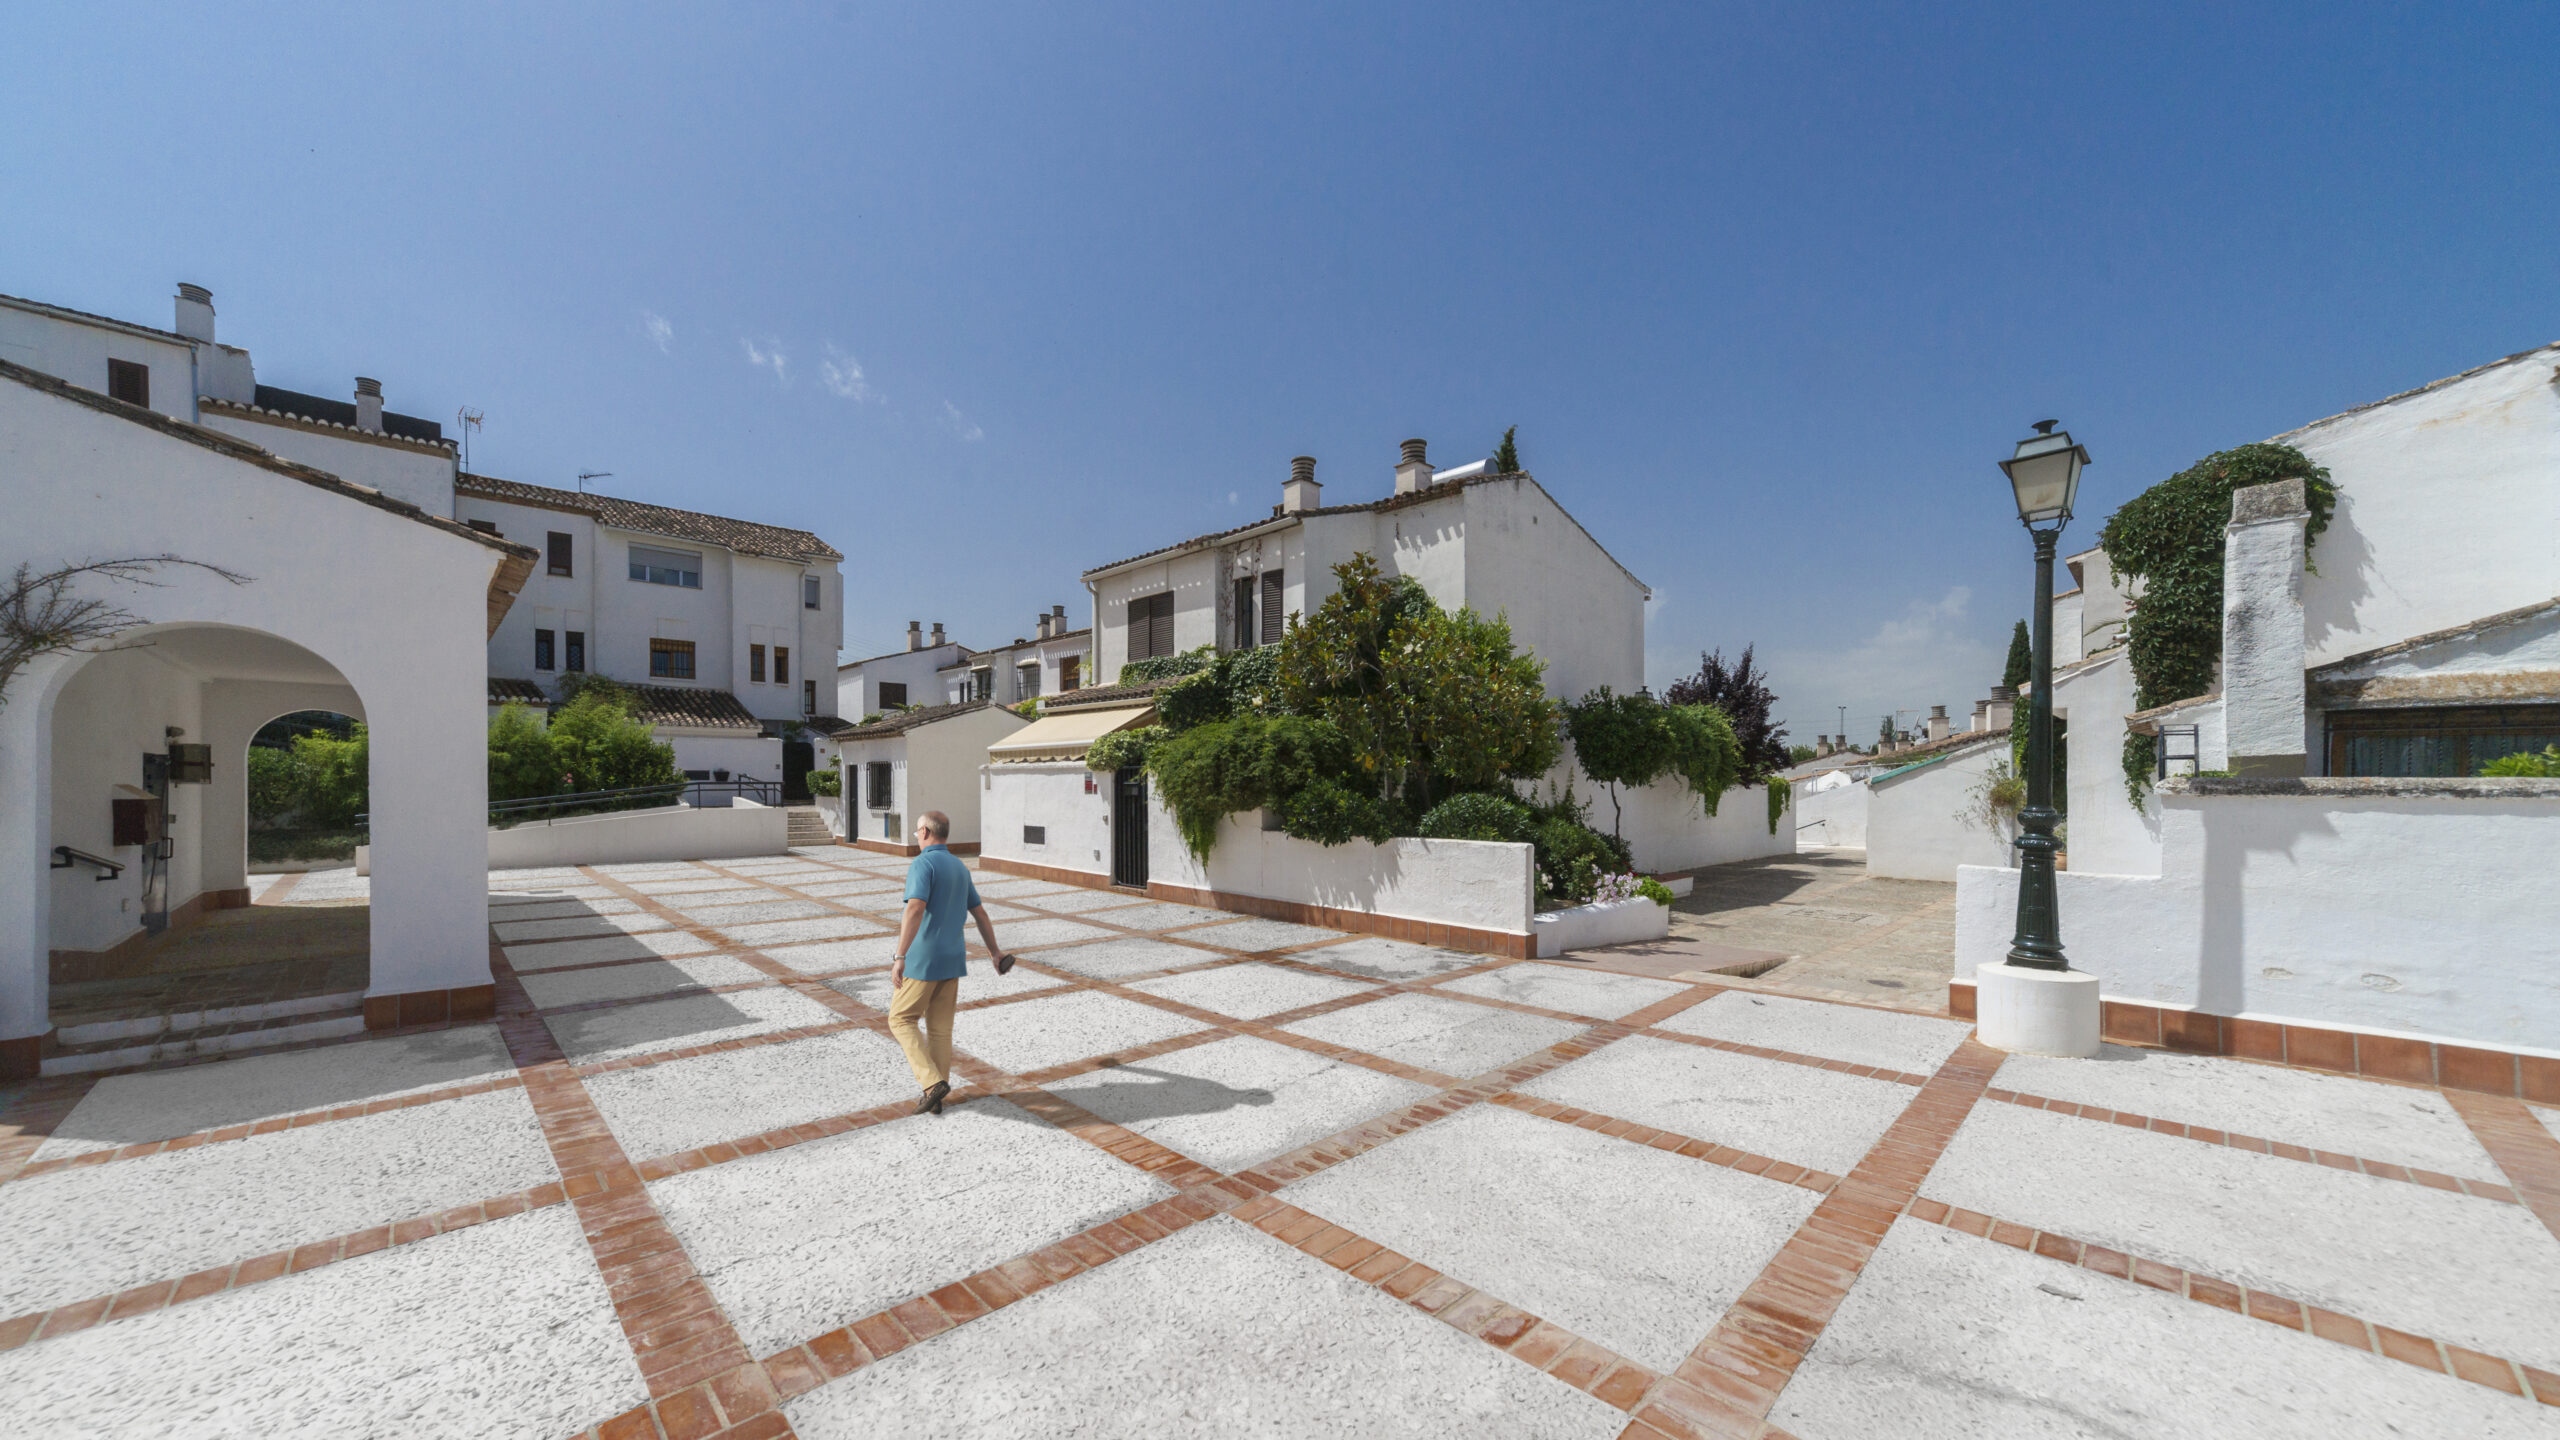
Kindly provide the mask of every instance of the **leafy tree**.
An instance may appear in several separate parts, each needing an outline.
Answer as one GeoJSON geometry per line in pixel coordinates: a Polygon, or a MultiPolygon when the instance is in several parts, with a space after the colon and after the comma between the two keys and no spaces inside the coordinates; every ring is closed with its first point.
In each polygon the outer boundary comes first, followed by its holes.
{"type": "Polygon", "coordinates": [[[1894,716],[1886,713],[1881,719],[1877,745],[1878,752],[1892,744],[1895,738],[1894,716]]]}
{"type": "Polygon", "coordinates": [[[2022,619],[2016,623],[2006,660],[2001,684],[2014,690],[2023,688],[2028,684],[2032,674],[2032,648],[2029,629],[2026,621],[2022,619]]]}
{"type": "Polygon", "coordinates": [[[337,828],[349,827],[366,808],[369,782],[369,738],[366,725],[355,724],[349,739],[340,740],[319,734],[303,734],[294,740],[292,751],[296,808],[309,824],[337,828]]]}
{"type": "Polygon", "coordinates": [[[488,737],[488,797],[493,801],[530,798],[562,793],[560,756],[548,730],[520,703],[509,703],[490,721],[488,737]]]}
{"type": "Polygon", "coordinates": [[[1642,786],[1666,774],[1680,775],[1712,815],[1722,794],[1740,778],[1741,750],[1731,724],[1719,709],[1706,705],[1664,705],[1643,692],[1621,696],[1605,686],[1566,708],[1568,728],[1579,765],[1592,779],[1608,787],[1613,804],[1613,834],[1622,833],[1621,786],[1642,786]]]}
{"type": "Polygon", "coordinates": [[[1788,747],[1788,754],[1791,764],[1802,764],[1818,757],[1814,747],[1800,744],[1793,744],[1788,747]]]}
{"type": "Polygon", "coordinates": [[[629,693],[608,681],[590,680],[552,718],[548,735],[560,766],[560,792],[604,790],[681,782],[671,746],[654,740],[648,727],[635,718],[629,693]]]}
{"type": "Polygon", "coordinates": [[[1773,722],[1770,712],[1777,698],[1755,668],[1754,647],[1747,645],[1738,662],[1728,667],[1719,650],[1702,655],[1699,673],[1673,683],[1664,696],[1671,705],[1712,705],[1726,715],[1741,749],[1742,778],[1753,779],[1787,768],[1786,730],[1773,722]]]}
{"type": "Polygon", "coordinates": [[[1281,806],[1319,778],[1339,774],[1349,766],[1349,748],[1338,730],[1326,722],[1303,717],[1242,715],[1169,732],[1154,745],[1147,758],[1147,769],[1192,854],[1205,859],[1214,842],[1218,825],[1230,813],[1281,806]]]}
{"type": "Polygon", "coordinates": [[[1500,474],[1515,474],[1521,472],[1515,441],[1517,425],[1507,428],[1501,441],[1491,458],[1493,472],[1500,474]]]}
{"type": "Polygon", "coordinates": [[[2521,777],[2560,778],[2560,744],[2555,744],[2540,752],[2518,751],[2487,761],[2478,768],[2478,774],[2487,777],[2521,777]]]}

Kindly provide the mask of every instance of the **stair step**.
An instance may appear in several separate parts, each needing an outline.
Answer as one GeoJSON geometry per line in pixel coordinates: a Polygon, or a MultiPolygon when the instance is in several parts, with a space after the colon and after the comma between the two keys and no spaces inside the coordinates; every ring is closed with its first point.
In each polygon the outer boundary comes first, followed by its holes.
{"type": "Polygon", "coordinates": [[[172,1061],[309,1040],[360,1035],[365,1029],[361,1003],[329,1011],[281,1016],[255,1021],[205,1026],[166,1032],[144,1043],[118,1039],[66,1045],[41,1059],[40,1073],[48,1077],[172,1061]]]}
{"type": "Polygon", "coordinates": [[[146,1014],[59,1025],[54,1037],[62,1047],[71,1048],[106,1042],[146,1040],[176,1032],[231,1026],[361,1008],[364,991],[352,990],[231,1006],[146,1014]]]}

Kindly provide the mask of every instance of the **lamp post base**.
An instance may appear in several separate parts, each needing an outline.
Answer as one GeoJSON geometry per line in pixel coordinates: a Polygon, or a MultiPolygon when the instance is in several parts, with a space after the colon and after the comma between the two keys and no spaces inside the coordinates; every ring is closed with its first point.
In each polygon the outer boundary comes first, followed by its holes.
{"type": "Polygon", "coordinates": [[[2095,1059],[2101,1048],[2100,983],[2097,976],[2079,971],[2038,969],[1998,963],[1976,966],[1977,1038],[1988,1047],[2014,1053],[2095,1059]]]}

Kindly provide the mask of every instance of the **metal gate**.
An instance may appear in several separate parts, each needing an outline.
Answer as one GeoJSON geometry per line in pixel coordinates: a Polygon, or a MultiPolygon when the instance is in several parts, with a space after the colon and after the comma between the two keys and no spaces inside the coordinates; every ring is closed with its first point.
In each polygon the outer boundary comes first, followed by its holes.
{"type": "Polygon", "coordinates": [[[1113,836],[1113,881],[1117,885],[1143,887],[1148,883],[1148,795],[1144,771],[1133,767],[1117,770],[1114,783],[1113,836]]]}

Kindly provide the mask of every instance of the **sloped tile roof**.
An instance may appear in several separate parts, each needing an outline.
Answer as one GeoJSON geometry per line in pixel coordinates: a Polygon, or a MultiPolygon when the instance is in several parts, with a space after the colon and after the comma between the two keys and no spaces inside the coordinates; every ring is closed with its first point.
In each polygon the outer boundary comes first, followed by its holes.
{"type": "Polygon", "coordinates": [[[637,719],[652,726],[735,729],[761,734],[765,723],[750,712],[730,691],[714,689],[693,689],[637,684],[624,686],[633,697],[633,711],[637,719]]]}
{"type": "Polygon", "coordinates": [[[491,676],[488,679],[488,702],[493,706],[512,702],[538,706],[548,706],[549,698],[538,683],[529,680],[491,676]]]}
{"type": "Polygon", "coordinates": [[[993,701],[969,701],[938,706],[917,707],[886,715],[876,721],[833,732],[832,738],[838,741],[880,739],[896,736],[917,728],[968,713],[991,708],[993,701]]]}
{"type": "Polygon", "coordinates": [[[456,493],[587,515],[614,528],[723,547],[735,552],[798,561],[841,561],[843,555],[810,532],[606,496],[528,484],[465,472],[457,477],[456,493]]]}
{"type": "Polygon", "coordinates": [[[1042,698],[1044,712],[1070,710],[1110,704],[1123,704],[1148,698],[1184,676],[1112,685],[1088,686],[1042,698]]]}
{"type": "MultiPolygon", "coordinates": [[[[254,392],[254,407],[353,428],[358,424],[357,407],[350,401],[334,400],[258,383],[254,392]]],[[[385,410],[382,417],[382,433],[426,443],[441,444],[444,439],[439,422],[385,410]]]]}

